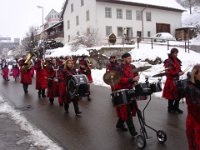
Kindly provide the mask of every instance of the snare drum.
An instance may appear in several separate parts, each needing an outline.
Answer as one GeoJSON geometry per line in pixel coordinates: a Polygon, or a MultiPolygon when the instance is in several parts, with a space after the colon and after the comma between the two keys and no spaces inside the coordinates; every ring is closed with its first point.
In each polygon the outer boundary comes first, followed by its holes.
{"type": "Polygon", "coordinates": [[[135,91],[137,96],[142,96],[151,95],[152,93],[151,88],[149,83],[140,83],[135,86],[135,91]]]}
{"type": "Polygon", "coordinates": [[[67,90],[70,96],[70,97],[74,98],[72,97],[79,96],[86,96],[90,95],[89,86],[88,79],[86,75],[82,74],[78,75],[74,75],[69,78],[69,80],[67,80],[67,90]]]}
{"type": "Polygon", "coordinates": [[[129,97],[128,93],[129,89],[120,89],[122,90],[118,90],[111,93],[113,94],[111,94],[113,98],[113,103],[116,107],[116,105],[127,104],[129,103],[129,97]]]}
{"type": "Polygon", "coordinates": [[[188,79],[184,79],[182,80],[178,80],[174,81],[178,94],[180,98],[183,98],[185,93],[186,88],[188,83],[188,79]]]}
{"type": "Polygon", "coordinates": [[[150,86],[152,93],[157,92],[161,92],[162,90],[161,83],[159,82],[155,83],[150,83],[150,86]]]}

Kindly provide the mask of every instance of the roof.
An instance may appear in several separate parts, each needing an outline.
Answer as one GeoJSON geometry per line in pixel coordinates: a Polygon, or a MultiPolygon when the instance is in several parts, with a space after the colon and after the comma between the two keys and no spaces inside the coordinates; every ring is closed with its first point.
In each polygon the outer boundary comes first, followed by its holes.
{"type": "MultiPolygon", "coordinates": [[[[97,1],[101,1],[103,2],[114,3],[130,5],[145,7],[149,7],[154,8],[162,9],[174,11],[178,11],[182,12],[185,11],[185,8],[184,8],[174,0],[95,0],[97,1]]],[[[61,17],[62,19],[64,14],[69,0],[66,0],[61,14],[61,17]]]]}
{"type": "Polygon", "coordinates": [[[42,32],[44,32],[50,29],[52,29],[57,27],[63,24],[63,20],[49,27],[42,32]]]}
{"type": "Polygon", "coordinates": [[[61,13],[61,17],[62,19],[65,12],[68,2],[68,0],[66,0],[64,4],[63,9],[61,13]]]}
{"type": "Polygon", "coordinates": [[[114,3],[130,5],[145,7],[155,8],[169,10],[174,11],[178,11],[182,12],[186,10],[179,4],[174,0],[95,0],[97,1],[101,1],[103,2],[114,3]]]}
{"type": "Polygon", "coordinates": [[[51,13],[55,12],[59,15],[61,14],[59,13],[53,9],[51,9],[51,10],[45,18],[47,20],[51,14],[51,13]]]}

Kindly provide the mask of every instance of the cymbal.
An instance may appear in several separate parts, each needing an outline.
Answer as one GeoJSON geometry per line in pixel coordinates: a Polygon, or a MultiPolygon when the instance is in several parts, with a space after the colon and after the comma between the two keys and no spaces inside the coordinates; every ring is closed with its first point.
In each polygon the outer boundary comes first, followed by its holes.
{"type": "Polygon", "coordinates": [[[105,83],[109,85],[113,85],[117,84],[120,80],[121,79],[121,75],[117,72],[113,70],[112,70],[108,72],[107,72],[103,75],[103,79],[105,83]]]}
{"type": "Polygon", "coordinates": [[[139,67],[132,70],[133,73],[141,72],[147,70],[151,68],[153,66],[142,66],[144,67],[139,67]]]}
{"type": "Polygon", "coordinates": [[[162,73],[156,74],[151,77],[161,77],[166,75],[168,73],[164,72],[162,73]]]}

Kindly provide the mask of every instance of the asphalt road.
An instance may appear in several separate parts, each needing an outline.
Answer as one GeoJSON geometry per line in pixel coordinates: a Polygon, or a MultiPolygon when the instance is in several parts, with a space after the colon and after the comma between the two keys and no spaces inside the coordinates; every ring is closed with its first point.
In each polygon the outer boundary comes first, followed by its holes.
{"type": "MultiPolygon", "coordinates": [[[[81,117],[76,117],[73,108],[72,104],[70,105],[69,114],[65,114],[63,108],[58,105],[57,98],[53,105],[50,105],[47,98],[41,99],[38,98],[35,88],[35,83],[29,87],[29,95],[24,95],[21,84],[12,79],[8,82],[4,82],[2,78],[0,81],[0,94],[2,95],[19,110],[22,111],[25,116],[29,121],[40,129],[48,136],[66,150],[130,150],[137,149],[136,143],[134,138],[132,138],[128,132],[121,132],[116,130],[115,126],[117,119],[114,108],[112,105],[110,98],[110,89],[104,87],[93,85],[91,87],[91,95],[92,101],[90,102],[83,98],[80,102],[80,110],[83,112],[81,117]]],[[[185,131],[186,109],[185,103],[181,103],[180,107],[184,110],[184,113],[180,115],[176,114],[167,114],[167,101],[159,98],[152,97],[152,100],[145,113],[146,122],[154,128],[164,130],[167,134],[168,138],[166,143],[162,145],[158,143],[155,132],[147,129],[150,139],[148,139],[146,149],[149,150],[187,150],[187,143],[185,131]]],[[[140,130],[140,126],[136,117],[133,119],[138,133],[140,130]]],[[[141,110],[147,102],[147,101],[138,101],[139,107],[141,110]]]]}

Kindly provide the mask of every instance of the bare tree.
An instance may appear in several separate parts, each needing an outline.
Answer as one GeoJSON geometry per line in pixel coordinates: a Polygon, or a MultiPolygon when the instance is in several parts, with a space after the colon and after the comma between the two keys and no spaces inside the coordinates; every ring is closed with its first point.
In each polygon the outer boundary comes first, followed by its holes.
{"type": "Polygon", "coordinates": [[[98,44],[97,37],[97,35],[98,31],[94,29],[92,30],[93,29],[88,29],[88,31],[80,35],[75,36],[72,43],[70,43],[72,47],[72,49],[76,51],[77,49],[78,51],[78,48],[82,46],[86,47],[90,47],[94,46],[98,44]]]}
{"type": "Polygon", "coordinates": [[[34,46],[37,46],[38,42],[37,33],[38,28],[33,26],[32,26],[28,29],[30,30],[26,33],[26,37],[22,40],[22,44],[25,50],[28,51],[32,50],[36,47],[34,46]]]}

